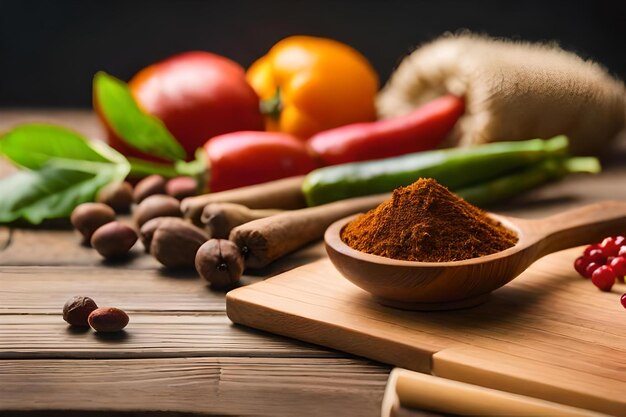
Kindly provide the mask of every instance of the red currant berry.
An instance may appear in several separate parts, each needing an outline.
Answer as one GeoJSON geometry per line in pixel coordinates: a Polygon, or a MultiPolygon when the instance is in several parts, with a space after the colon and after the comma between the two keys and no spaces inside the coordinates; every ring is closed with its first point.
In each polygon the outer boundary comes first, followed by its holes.
{"type": "Polygon", "coordinates": [[[590,251],[588,256],[586,257],[588,262],[594,262],[600,264],[605,264],[606,262],[606,258],[607,258],[603,250],[601,249],[594,249],[590,251]]]}
{"type": "Polygon", "coordinates": [[[623,235],[619,235],[614,237],[614,241],[616,245],[618,248],[626,244],[626,237],[622,236],[623,235]]]}
{"type": "Polygon", "coordinates": [[[601,290],[604,291],[610,291],[615,282],[615,274],[611,267],[606,265],[602,265],[593,272],[591,279],[593,284],[601,290]]]}
{"type": "Polygon", "coordinates": [[[592,262],[588,264],[586,269],[585,271],[585,275],[583,275],[587,278],[591,278],[594,271],[603,265],[593,262],[592,262]]]}
{"type": "Polygon", "coordinates": [[[622,295],[620,299],[620,301],[623,307],[626,308],[626,293],[622,294],[622,295]]]}
{"type": "Polygon", "coordinates": [[[616,257],[611,261],[610,265],[614,272],[617,278],[621,281],[623,281],[623,278],[626,274],[626,258],[622,257],[616,257]]]}
{"type": "Polygon", "coordinates": [[[620,248],[619,253],[618,251],[618,256],[626,256],[626,245],[622,245],[620,248]]]}
{"type": "Polygon", "coordinates": [[[599,244],[592,244],[588,246],[587,246],[583,252],[583,256],[586,257],[588,257],[590,252],[591,251],[595,249],[599,249],[599,244]]]}
{"type": "Polygon", "coordinates": [[[574,263],[574,267],[575,269],[581,276],[586,277],[586,269],[589,263],[583,256],[581,256],[576,259],[574,263]]]}
{"type": "Polygon", "coordinates": [[[620,247],[616,242],[614,237],[606,237],[600,244],[600,248],[606,256],[615,256],[618,254],[620,247]]]}

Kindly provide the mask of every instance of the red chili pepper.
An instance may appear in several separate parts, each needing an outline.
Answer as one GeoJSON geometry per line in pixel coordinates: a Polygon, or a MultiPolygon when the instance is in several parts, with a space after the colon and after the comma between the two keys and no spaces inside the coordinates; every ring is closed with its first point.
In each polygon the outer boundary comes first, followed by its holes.
{"type": "Polygon", "coordinates": [[[210,175],[209,188],[211,192],[216,192],[293,176],[303,175],[318,167],[315,160],[309,153],[304,142],[289,134],[276,132],[240,131],[217,136],[211,139],[203,146],[210,163],[210,175]]]}
{"type": "Polygon", "coordinates": [[[451,95],[447,95],[434,100],[405,115],[373,122],[352,124],[321,132],[311,137],[307,142],[311,150],[317,154],[323,165],[331,165],[352,162],[379,159],[410,153],[433,149],[437,147],[451,130],[464,111],[464,99],[451,95]]]}

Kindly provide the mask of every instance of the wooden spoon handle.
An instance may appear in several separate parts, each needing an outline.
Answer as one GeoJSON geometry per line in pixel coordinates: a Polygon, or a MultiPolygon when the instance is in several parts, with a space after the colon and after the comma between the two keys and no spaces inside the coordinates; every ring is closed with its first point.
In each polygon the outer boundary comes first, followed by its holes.
{"type": "Polygon", "coordinates": [[[626,202],[606,201],[585,206],[554,215],[541,220],[534,221],[535,231],[544,236],[544,245],[541,252],[542,255],[577,246],[601,241],[604,237],[622,234],[626,234],[626,202]]]}

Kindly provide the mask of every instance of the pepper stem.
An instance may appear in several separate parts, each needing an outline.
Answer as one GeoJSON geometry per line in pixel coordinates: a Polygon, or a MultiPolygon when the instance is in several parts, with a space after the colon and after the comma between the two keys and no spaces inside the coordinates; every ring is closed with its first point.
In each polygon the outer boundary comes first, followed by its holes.
{"type": "Polygon", "coordinates": [[[277,87],[275,93],[272,97],[260,101],[259,107],[262,114],[270,117],[275,120],[278,120],[283,107],[281,98],[280,87],[277,87]]]}

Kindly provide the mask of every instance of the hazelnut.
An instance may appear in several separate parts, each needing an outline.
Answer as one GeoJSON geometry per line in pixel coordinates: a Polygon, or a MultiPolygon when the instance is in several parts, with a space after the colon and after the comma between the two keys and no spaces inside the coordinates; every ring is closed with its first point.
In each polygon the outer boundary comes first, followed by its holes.
{"type": "Polygon", "coordinates": [[[177,217],[156,217],[158,218],[151,219],[144,223],[142,227],[140,228],[139,237],[143,245],[146,252],[150,253],[150,248],[154,233],[160,224],[174,220],[182,220],[177,217]]]}
{"type": "Polygon", "coordinates": [[[160,194],[165,194],[165,189],[166,179],[159,175],[151,175],[144,178],[136,184],[133,194],[133,199],[136,204],[141,203],[145,199],[150,196],[160,194]]]}
{"type": "Polygon", "coordinates": [[[79,296],[75,296],[66,302],[63,308],[63,319],[71,325],[78,326],[88,327],[88,317],[90,313],[98,308],[97,304],[89,297],[79,296]]]}
{"type": "Polygon", "coordinates": [[[85,243],[89,242],[94,232],[100,227],[105,224],[115,220],[115,213],[111,207],[101,203],[84,203],[77,206],[73,211],[71,215],[71,223],[82,235],[85,243]]]}
{"type": "Polygon", "coordinates": [[[149,220],[154,218],[167,216],[174,217],[181,217],[182,214],[180,210],[180,202],[171,196],[163,195],[152,195],[140,203],[135,209],[133,216],[136,223],[139,228],[149,220]]]}
{"type": "Polygon", "coordinates": [[[117,213],[127,213],[130,211],[130,207],[133,201],[133,189],[129,182],[115,182],[117,183],[112,183],[102,188],[97,194],[96,201],[108,205],[117,213]]]}
{"type": "Polygon", "coordinates": [[[244,260],[237,245],[230,240],[220,239],[211,239],[202,245],[196,253],[195,262],[196,269],[201,276],[210,283],[212,287],[219,288],[224,288],[231,287],[239,281],[244,271],[244,260]]]}
{"type": "Polygon", "coordinates": [[[188,197],[193,196],[197,194],[198,183],[196,179],[192,177],[186,176],[181,176],[170,179],[166,184],[165,189],[167,194],[179,200],[188,197]]]}
{"type": "Polygon", "coordinates": [[[91,312],[88,318],[88,324],[95,330],[99,332],[116,332],[125,328],[129,321],[129,317],[123,310],[112,307],[101,307],[103,308],[98,308],[91,312]]]}
{"type": "Polygon", "coordinates": [[[104,225],[95,231],[91,239],[91,244],[104,258],[115,258],[120,257],[128,253],[137,240],[137,235],[132,228],[118,221],[116,221],[104,225]]]}
{"type": "Polygon", "coordinates": [[[163,265],[170,268],[182,268],[193,267],[195,261],[196,253],[201,245],[209,239],[208,234],[201,229],[181,219],[172,219],[171,221],[161,222],[154,233],[150,248],[150,253],[163,265]]]}

